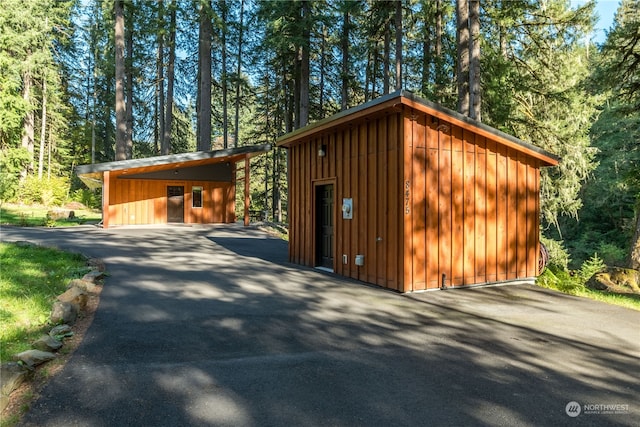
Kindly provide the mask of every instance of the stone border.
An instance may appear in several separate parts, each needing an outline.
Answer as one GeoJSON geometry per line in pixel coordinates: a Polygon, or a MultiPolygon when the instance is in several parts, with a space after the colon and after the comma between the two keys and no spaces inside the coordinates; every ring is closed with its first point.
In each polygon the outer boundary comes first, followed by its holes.
{"type": "MultiPolygon", "coordinates": [[[[55,325],[51,330],[32,343],[32,349],[13,355],[13,362],[2,363],[0,367],[0,382],[1,386],[0,399],[0,414],[4,411],[10,403],[11,393],[17,389],[21,384],[32,377],[37,367],[58,357],[57,352],[63,347],[65,338],[73,337],[74,333],[72,327],[84,312],[90,297],[97,297],[101,292],[103,280],[106,276],[104,261],[94,258],[88,258],[87,263],[91,270],[80,279],[72,279],[67,286],[67,290],[54,301],[49,321],[50,325],[55,325]]],[[[15,242],[21,244],[26,242],[15,242]]]]}

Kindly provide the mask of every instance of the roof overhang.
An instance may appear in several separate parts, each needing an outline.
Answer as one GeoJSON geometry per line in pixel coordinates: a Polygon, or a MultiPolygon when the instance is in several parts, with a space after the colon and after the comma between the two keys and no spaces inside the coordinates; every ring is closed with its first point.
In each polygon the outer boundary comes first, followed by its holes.
{"type": "Polygon", "coordinates": [[[105,171],[124,171],[139,174],[176,168],[184,168],[224,162],[237,162],[270,151],[272,147],[269,143],[262,145],[254,145],[228,149],[209,151],[192,152],[136,159],[124,160],[102,163],[77,166],[75,171],[78,177],[90,188],[101,188],[105,171]]]}
{"type": "Polygon", "coordinates": [[[302,142],[312,135],[324,132],[339,126],[392,109],[399,110],[403,105],[446,121],[476,134],[484,136],[501,144],[540,160],[543,166],[554,166],[558,164],[559,157],[539,147],[449,109],[417,96],[408,91],[400,90],[356,107],[345,110],[332,116],[282,136],[276,141],[276,145],[287,148],[302,142]]]}

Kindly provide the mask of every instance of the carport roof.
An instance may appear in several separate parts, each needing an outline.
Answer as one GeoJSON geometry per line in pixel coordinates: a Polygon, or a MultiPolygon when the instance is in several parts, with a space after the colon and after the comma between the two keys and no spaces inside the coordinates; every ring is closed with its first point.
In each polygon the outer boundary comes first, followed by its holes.
{"type": "Polygon", "coordinates": [[[235,162],[267,152],[272,148],[270,144],[264,144],[260,145],[253,145],[221,150],[192,152],[159,156],[137,159],[123,160],[103,163],[76,166],[76,173],[81,180],[91,188],[100,187],[103,179],[103,173],[109,171],[131,170],[139,173],[154,170],[170,169],[176,167],[185,167],[222,162],[235,162]]]}

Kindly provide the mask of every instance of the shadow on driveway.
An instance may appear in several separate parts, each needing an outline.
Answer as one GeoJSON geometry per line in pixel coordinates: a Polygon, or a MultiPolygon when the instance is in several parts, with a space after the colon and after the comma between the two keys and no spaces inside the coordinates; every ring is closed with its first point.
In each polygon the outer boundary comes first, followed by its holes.
{"type": "Polygon", "coordinates": [[[247,229],[234,229],[233,233],[218,233],[208,237],[211,241],[241,256],[245,257],[258,258],[270,262],[282,265],[288,263],[288,242],[279,238],[271,236],[263,232],[251,228],[247,229]]]}
{"type": "Polygon", "coordinates": [[[532,426],[547,425],[640,426],[640,370],[638,366],[640,313],[524,285],[402,295],[286,263],[286,244],[256,230],[217,226],[212,228],[167,227],[158,229],[2,230],[2,240],[25,240],[72,249],[105,259],[110,272],[93,325],[65,368],[49,383],[24,419],[23,426],[101,426],[124,425],[185,426],[360,426],[479,425],[532,426]],[[565,407],[574,400],[583,411],[575,418],[568,416],[565,407]],[[594,413],[598,405],[613,405],[617,411],[594,413]]]}

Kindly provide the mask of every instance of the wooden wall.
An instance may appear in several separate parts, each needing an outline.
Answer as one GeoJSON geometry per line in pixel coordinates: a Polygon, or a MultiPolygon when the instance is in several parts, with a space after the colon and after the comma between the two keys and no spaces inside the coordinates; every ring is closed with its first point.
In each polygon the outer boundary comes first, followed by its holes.
{"type": "Polygon", "coordinates": [[[408,138],[409,180],[411,208],[405,211],[405,224],[411,238],[406,241],[406,283],[411,285],[407,290],[420,290],[440,287],[445,273],[447,286],[459,286],[537,276],[539,233],[539,166],[538,161],[515,150],[507,148],[489,139],[425,114],[411,112],[404,117],[408,138]]]}
{"type": "Polygon", "coordinates": [[[184,201],[184,223],[228,223],[235,222],[235,182],[208,182],[202,181],[174,180],[118,179],[118,172],[111,172],[109,179],[108,225],[126,225],[163,224],[167,223],[167,186],[184,186],[185,190],[184,201]],[[203,208],[192,208],[192,186],[201,186],[203,190],[203,208]]]}
{"type": "Polygon", "coordinates": [[[425,113],[404,107],[371,117],[361,117],[345,126],[307,137],[289,148],[289,209],[290,229],[289,254],[291,262],[314,267],[316,258],[315,213],[315,185],[334,184],[335,203],[334,240],[334,271],[338,274],[404,292],[440,287],[444,273],[447,287],[530,277],[537,275],[539,194],[539,165],[537,160],[425,113]],[[343,219],[340,209],[343,198],[353,198],[353,220],[343,219]],[[359,267],[354,264],[356,254],[364,254],[364,265],[359,267]],[[326,157],[318,157],[320,145],[326,146],[326,157]],[[343,264],[343,254],[347,256],[348,264],[343,264]]]}
{"type": "Polygon", "coordinates": [[[400,184],[402,177],[400,168],[402,156],[402,122],[400,114],[389,114],[370,118],[323,135],[317,135],[306,143],[295,145],[289,149],[290,175],[289,200],[290,236],[289,241],[290,261],[313,267],[315,262],[315,238],[314,228],[315,217],[314,185],[333,183],[335,199],[334,244],[334,271],[339,274],[401,291],[402,273],[402,223],[398,221],[401,198],[400,184]],[[341,206],[343,198],[353,198],[353,220],[342,219],[341,206]],[[354,261],[357,254],[365,255],[364,267],[357,267],[354,261]],[[317,153],[321,145],[327,146],[326,157],[319,157],[317,153]],[[342,263],[343,254],[347,256],[347,264],[342,263]]]}

